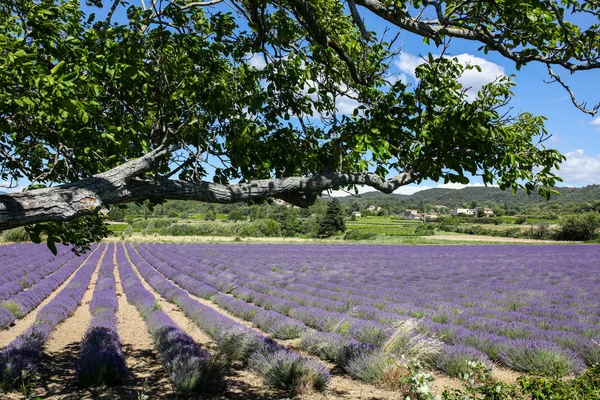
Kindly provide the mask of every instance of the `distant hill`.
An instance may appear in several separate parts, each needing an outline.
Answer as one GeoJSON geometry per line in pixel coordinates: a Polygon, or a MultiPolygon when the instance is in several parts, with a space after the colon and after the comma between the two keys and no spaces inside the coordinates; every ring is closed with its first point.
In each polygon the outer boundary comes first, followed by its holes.
{"type": "MultiPolygon", "coordinates": [[[[491,200],[499,205],[506,204],[510,206],[522,206],[545,202],[545,198],[535,194],[528,195],[522,190],[514,194],[509,190],[504,191],[494,187],[467,187],[462,189],[450,189],[436,188],[420,191],[410,195],[393,194],[389,195],[378,192],[370,192],[362,194],[358,197],[354,196],[347,196],[339,198],[343,203],[352,201],[380,203],[380,202],[406,204],[418,204],[422,202],[426,204],[443,205],[450,207],[458,207],[476,201],[479,205],[491,200]]],[[[550,201],[560,203],[571,202],[600,201],[600,185],[592,185],[581,188],[565,187],[557,188],[561,195],[552,197],[550,201]]]]}

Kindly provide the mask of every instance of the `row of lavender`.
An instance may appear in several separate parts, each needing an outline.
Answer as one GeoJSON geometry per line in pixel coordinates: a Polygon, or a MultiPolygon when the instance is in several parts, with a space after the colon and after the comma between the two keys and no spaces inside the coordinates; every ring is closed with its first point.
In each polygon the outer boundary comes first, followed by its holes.
{"type": "MultiPolygon", "coordinates": [[[[390,249],[401,254],[404,265],[395,267],[389,254],[384,257],[386,268],[373,255],[360,263],[354,247],[308,246],[232,246],[181,247],[168,246],[169,262],[179,268],[196,271],[196,277],[222,290],[230,290],[234,281],[238,297],[250,300],[248,290],[239,290],[245,285],[264,293],[272,294],[336,311],[349,311],[362,318],[387,323],[400,316],[425,316],[426,326],[449,343],[473,346],[485,352],[492,359],[499,360],[516,369],[525,370],[539,368],[522,364],[521,360],[533,353],[557,353],[568,360],[573,371],[579,369],[582,363],[569,350],[575,350],[589,365],[598,361],[599,351],[594,341],[599,333],[597,299],[593,295],[593,287],[598,284],[598,270],[593,261],[599,252],[597,247],[548,246],[544,247],[459,247],[468,257],[456,261],[456,247],[414,248],[358,248],[378,254],[380,250],[390,249]],[[547,266],[537,266],[518,252],[546,253],[551,260],[547,266]],[[336,263],[325,267],[321,259],[309,256],[318,254],[317,250],[336,255],[336,263]],[[366,279],[357,284],[356,277],[364,276],[366,269],[378,283],[376,288],[366,279]],[[462,299],[473,301],[474,292],[486,307],[469,307],[462,299]],[[503,260],[494,264],[483,252],[493,249],[503,260]],[[461,294],[443,296],[442,267],[446,269],[446,292],[461,294]],[[524,273],[536,276],[537,281],[526,285],[527,279],[517,280],[524,273]],[[561,265],[554,254],[563,254],[573,265],[561,265]],[[415,284],[432,298],[428,302],[413,289],[415,284]],[[423,287],[427,283],[418,276],[436,276],[438,281],[423,287]],[[510,298],[510,311],[498,311],[510,298]],[[486,289],[486,281],[495,281],[495,287],[486,289]],[[538,280],[551,279],[546,289],[538,280]],[[414,295],[421,304],[416,304],[412,296],[406,297],[405,292],[414,295]],[[568,307],[558,299],[570,298],[568,307]],[[426,260],[422,257],[424,248],[430,257],[426,260]],[[511,284],[497,283],[510,278],[511,284]],[[283,257],[287,254],[290,259],[284,263],[283,257]],[[474,282],[468,279],[469,273],[474,276],[474,282]],[[546,339],[539,342],[532,337],[546,339]],[[575,253],[579,260],[573,263],[575,253]],[[439,266],[443,259],[446,266],[439,266]],[[552,319],[556,315],[563,320],[552,319]]],[[[165,253],[164,245],[146,246],[155,254],[165,253]]],[[[289,312],[289,305],[279,305],[285,312],[289,312]]]]}
{"type": "Polygon", "coordinates": [[[214,357],[210,357],[206,351],[202,350],[161,311],[152,295],[144,288],[121,249],[117,253],[117,261],[122,274],[124,287],[129,300],[136,305],[145,318],[150,332],[154,338],[157,349],[161,354],[161,358],[173,381],[180,392],[207,391],[220,388],[224,384],[221,378],[225,366],[237,362],[248,363],[253,370],[264,378],[267,384],[288,388],[301,385],[323,390],[329,382],[329,372],[322,364],[301,356],[297,353],[279,345],[255,331],[223,315],[193,299],[183,290],[172,283],[150,266],[131,246],[128,252],[131,261],[145,281],[164,298],[178,305],[183,312],[214,340],[218,350],[214,357]],[[282,379],[281,374],[290,375],[282,379]]]}
{"type": "MultiPolygon", "coordinates": [[[[403,368],[409,358],[414,361],[430,359],[440,351],[440,342],[416,331],[418,324],[410,321],[397,325],[390,336],[391,328],[382,329],[369,323],[358,323],[344,335],[337,333],[327,333],[312,330],[308,327],[319,328],[287,316],[273,310],[283,303],[274,301],[272,310],[267,310],[223,294],[215,294],[219,291],[189,275],[177,270],[148,252],[142,246],[130,251],[137,253],[136,263],[143,266],[143,270],[149,270],[153,267],[157,272],[149,272],[150,279],[156,279],[186,297],[190,297],[170,282],[165,282],[166,277],[195,295],[211,299],[235,315],[251,322],[260,329],[278,339],[290,339],[302,336],[301,348],[310,354],[317,356],[325,360],[331,361],[354,377],[370,382],[381,382],[385,377],[398,376],[397,371],[403,368]],[[148,268],[147,263],[153,266],[148,268]],[[142,253],[141,259],[137,258],[142,253]]],[[[301,313],[311,318],[310,310],[305,307],[297,307],[290,311],[301,313]]],[[[343,324],[338,320],[337,327],[342,328],[348,321],[343,324]]],[[[234,343],[242,342],[238,337],[234,343]]]]}
{"type": "Polygon", "coordinates": [[[119,306],[116,290],[116,281],[114,271],[115,265],[114,261],[115,245],[110,243],[107,248],[98,271],[98,276],[92,298],[89,305],[91,316],[90,325],[81,343],[81,348],[77,364],[75,368],[77,381],[83,386],[94,386],[104,384],[112,385],[124,382],[129,375],[117,330],[118,319],[116,314],[119,306]]]}
{"type": "Polygon", "coordinates": [[[20,290],[32,285],[40,279],[46,277],[43,275],[39,276],[38,270],[45,267],[53,261],[66,255],[74,256],[66,246],[59,247],[57,257],[47,251],[47,247],[41,245],[27,244],[14,244],[1,247],[0,262],[0,300],[5,300],[13,294],[17,292],[13,287],[15,283],[21,286],[20,290]]]}
{"type": "Polygon", "coordinates": [[[39,311],[32,326],[0,352],[0,388],[7,388],[16,386],[24,377],[29,377],[35,374],[41,360],[45,345],[53,329],[60,323],[65,320],[78,308],[89,285],[93,274],[103,253],[103,249],[97,248],[87,259],[84,263],[75,267],[79,267],[72,278],[69,285],[65,286],[54,298],[39,311]]]}
{"type": "Polygon", "coordinates": [[[183,310],[210,334],[218,344],[219,352],[213,357],[196,343],[171,320],[160,308],[154,296],[146,290],[125,255],[123,247],[101,245],[75,273],[70,282],[50,303],[41,310],[31,328],[0,352],[0,389],[14,387],[22,380],[34,377],[46,343],[54,327],[67,318],[77,309],[89,284],[95,269],[99,265],[98,276],[90,305],[91,323],[81,344],[81,349],[75,369],[78,383],[83,386],[121,383],[129,376],[117,331],[117,313],[118,306],[114,268],[117,261],[127,299],[137,307],[146,321],[162,361],[179,393],[189,394],[195,392],[210,392],[224,388],[223,374],[232,361],[247,363],[270,383],[286,388],[300,385],[323,389],[329,381],[329,373],[323,365],[278,345],[269,339],[197,302],[175,288],[148,265],[144,265],[137,254],[133,255],[141,266],[139,270],[164,296],[181,305],[183,310]],[[280,376],[282,372],[293,379],[287,381],[280,376]]]}
{"type": "Polygon", "coordinates": [[[51,255],[46,246],[26,244],[5,246],[9,249],[3,249],[5,256],[0,259],[0,329],[4,329],[14,323],[15,319],[22,318],[35,308],[67,278],[82,261],[82,257],[74,258],[74,254],[62,245],[57,256],[51,255]],[[22,256],[20,260],[9,256],[21,252],[22,256]]]}

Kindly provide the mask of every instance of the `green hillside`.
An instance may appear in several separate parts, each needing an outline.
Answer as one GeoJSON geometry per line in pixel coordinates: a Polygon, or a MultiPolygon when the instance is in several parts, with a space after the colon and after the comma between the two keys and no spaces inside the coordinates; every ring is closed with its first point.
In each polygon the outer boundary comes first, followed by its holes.
{"type": "Polygon", "coordinates": [[[562,195],[554,196],[548,201],[537,194],[528,195],[523,190],[513,194],[510,190],[504,191],[494,187],[468,187],[461,189],[447,189],[437,188],[420,191],[412,195],[400,195],[394,194],[388,195],[377,192],[363,193],[360,197],[348,196],[341,198],[342,203],[356,201],[360,203],[368,202],[381,207],[381,203],[404,205],[408,206],[412,205],[417,206],[423,203],[437,205],[444,205],[448,207],[458,207],[475,202],[482,204],[491,202],[501,205],[526,207],[537,204],[554,203],[559,203],[563,204],[568,202],[579,203],[591,201],[600,201],[600,185],[592,185],[582,188],[563,187],[557,189],[562,195]]]}

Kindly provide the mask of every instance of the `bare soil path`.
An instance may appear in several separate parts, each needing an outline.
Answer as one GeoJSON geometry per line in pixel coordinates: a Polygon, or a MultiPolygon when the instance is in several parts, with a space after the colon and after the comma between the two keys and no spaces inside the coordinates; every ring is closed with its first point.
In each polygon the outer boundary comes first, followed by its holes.
{"type": "Polygon", "coordinates": [[[77,389],[75,385],[75,364],[79,356],[81,342],[90,324],[91,316],[89,305],[92,298],[98,277],[98,272],[103,259],[107,254],[108,245],[105,245],[99,260],[92,275],[90,283],[84,294],[80,305],[71,316],[55,328],[46,344],[44,356],[40,365],[39,377],[39,384],[33,392],[37,396],[46,399],[73,398],[81,398],[81,396],[72,397],[77,389]]]}
{"type": "Polygon", "coordinates": [[[511,244],[525,243],[532,244],[556,244],[561,242],[549,240],[540,240],[521,238],[500,237],[494,236],[472,235],[463,234],[449,235],[436,235],[434,236],[423,236],[427,238],[451,241],[459,241],[466,242],[464,241],[481,242],[508,243],[511,244]]]}

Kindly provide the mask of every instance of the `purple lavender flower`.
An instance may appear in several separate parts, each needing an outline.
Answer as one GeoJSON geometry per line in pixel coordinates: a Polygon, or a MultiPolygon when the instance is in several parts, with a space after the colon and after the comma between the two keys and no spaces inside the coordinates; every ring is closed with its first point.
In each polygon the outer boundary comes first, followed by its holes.
{"type": "Polygon", "coordinates": [[[573,351],[562,348],[555,344],[550,342],[535,340],[520,340],[512,343],[501,356],[501,361],[511,368],[517,371],[533,373],[542,375],[561,376],[577,373],[584,369],[585,365],[583,361],[573,351]]]}
{"type": "Polygon", "coordinates": [[[491,369],[492,363],[486,355],[480,351],[474,348],[460,344],[455,345],[446,345],[442,350],[434,356],[434,363],[437,368],[451,376],[456,377],[463,376],[464,373],[469,372],[471,368],[468,363],[471,362],[475,362],[486,367],[491,369]]]}
{"type": "Polygon", "coordinates": [[[267,385],[279,388],[292,390],[294,392],[301,392],[312,389],[323,391],[329,383],[330,379],[330,374],[326,367],[321,363],[317,361],[302,357],[298,354],[283,348],[275,349],[267,347],[258,350],[253,354],[249,360],[249,364],[250,368],[260,375],[263,376],[267,385]]]}

